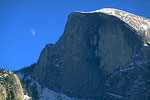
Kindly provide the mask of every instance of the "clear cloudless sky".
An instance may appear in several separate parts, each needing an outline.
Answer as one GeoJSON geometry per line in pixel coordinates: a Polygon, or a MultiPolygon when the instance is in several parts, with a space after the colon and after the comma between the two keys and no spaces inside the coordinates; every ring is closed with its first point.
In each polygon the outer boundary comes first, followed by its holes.
{"type": "Polygon", "coordinates": [[[40,55],[40,53],[47,43],[55,43],[63,33],[65,26],[67,20],[68,14],[74,11],[84,11],[84,12],[96,10],[103,8],[115,8],[123,10],[134,14],[148,18],[150,18],[150,0],[0,0],[0,68],[11,69],[9,70],[19,69],[25,66],[27,66],[33,63],[37,62],[38,58],[40,55]]]}

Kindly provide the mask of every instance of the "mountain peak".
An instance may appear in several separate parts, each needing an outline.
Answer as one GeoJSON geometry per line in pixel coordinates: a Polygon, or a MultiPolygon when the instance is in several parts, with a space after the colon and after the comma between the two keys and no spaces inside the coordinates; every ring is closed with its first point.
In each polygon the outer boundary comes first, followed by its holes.
{"type": "MultiPolygon", "coordinates": [[[[120,9],[111,8],[104,8],[97,10],[91,12],[100,12],[111,13],[115,12],[115,11],[120,9]]],[[[120,10],[120,11],[121,11],[122,10],[120,10]]]]}
{"type": "Polygon", "coordinates": [[[150,45],[150,20],[146,18],[139,16],[133,14],[128,12],[113,8],[104,8],[102,9],[89,12],[79,12],[82,13],[103,13],[105,14],[114,16],[125,22],[127,24],[133,28],[133,30],[136,30],[138,34],[142,39],[144,43],[143,42],[143,46],[147,46],[150,45]]]}
{"type": "Polygon", "coordinates": [[[143,17],[132,14],[121,10],[110,8],[104,8],[99,10],[93,11],[96,12],[101,12],[106,14],[115,16],[127,23],[127,24],[137,31],[138,35],[140,35],[142,38],[144,42],[144,46],[146,46],[150,44],[150,20],[143,17]]]}

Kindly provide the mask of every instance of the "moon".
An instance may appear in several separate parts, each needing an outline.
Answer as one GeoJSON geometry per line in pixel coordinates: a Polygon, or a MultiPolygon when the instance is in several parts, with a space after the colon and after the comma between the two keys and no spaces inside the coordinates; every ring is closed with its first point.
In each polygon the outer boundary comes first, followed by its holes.
{"type": "Polygon", "coordinates": [[[31,34],[34,36],[36,35],[36,31],[34,29],[30,29],[31,34]]]}

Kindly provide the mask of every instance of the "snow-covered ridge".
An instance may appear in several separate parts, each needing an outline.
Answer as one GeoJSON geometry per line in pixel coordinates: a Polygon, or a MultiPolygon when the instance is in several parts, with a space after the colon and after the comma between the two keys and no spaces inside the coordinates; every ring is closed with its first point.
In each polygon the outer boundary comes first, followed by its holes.
{"type": "Polygon", "coordinates": [[[104,13],[106,14],[115,16],[122,20],[138,32],[138,35],[143,36],[143,39],[145,43],[144,44],[146,47],[149,43],[150,45],[150,20],[143,17],[132,14],[124,11],[112,8],[104,8],[102,9],[90,12],[79,12],[82,13],[104,13]]]}
{"type": "Polygon", "coordinates": [[[92,12],[100,12],[111,15],[115,16],[119,18],[127,23],[137,30],[142,30],[143,31],[149,28],[150,30],[150,20],[143,17],[138,16],[124,11],[116,9],[109,8],[106,8],[102,9],[94,11],[92,12]]]}
{"type": "MultiPolygon", "coordinates": [[[[59,93],[57,93],[51,90],[46,87],[44,87],[39,83],[33,79],[32,79],[31,75],[29,75],[26,77],[24,77],[24,74],[23,74],[19,72],[18,71],[17,75],[20,79],[20,80],[24,79],[24,81],[27,81],[28,79],[30,87],[36,87],[35,91],[39,92],[38,93],[39,99],[37,100],[80,100],[78,99],[72,98],[67,96],[67,95],[59,93]]],[[[24,100],[32,100],[32,97],[30,97],[25,89],[24,90],[24,100]]]]}

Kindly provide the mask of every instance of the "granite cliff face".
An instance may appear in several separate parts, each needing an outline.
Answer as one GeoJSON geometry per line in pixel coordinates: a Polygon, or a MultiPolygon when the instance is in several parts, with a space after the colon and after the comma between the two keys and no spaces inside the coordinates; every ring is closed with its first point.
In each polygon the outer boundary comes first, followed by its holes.
{"type": "Polygon", "coordinates": [[[24,100],[24,96],[22,87],[20,81],[16,75],[10,71],[4,70],[5,69],[0,69],[0,100],[24,100]]]}
{"type": "Polygon", "coordinates": [[[82,99],[99,100],[99,99],[106,100],[143,100],[142,98],[149,98],[149,86],[148,87],[143,83],[141,83],[143,87],[145,86],[148,90],[145,90],[135,83],[137,81],[143,82],[143,80],[149,83],[149,74],[148,74],[138,67],[140,66],[149,72],[149,47],[150,21],[142,17],[138,16],[122,11],[114,9],[104,9],[91,12],[74,12],[69,15],[67,23],[63,34],[60,38],[56,44],[48,44],[43,50],[39,58],[30,75],[32,78],[40,84],[56,92],[65,94],[71,97],[82,99]],[[135,90],[141,91],[140,90],[147,91],[142,94],[135,90]],[[141,98],[136,98],[137,94],[141,94],[141,98]],[[122,70],[128,71],[124,73],[122,70]],[[142,81],[140,77],[144,77],[142,81]],[[135,63],[132,66],[131,63],[135,63]],[[143,65],[137,65],[140,63],[143,65]],[[134,67],[134,70],[131,69],[134,67]]]}
{"type": "Polygon", "coordinates": [[[131,63],[123,68],[118,70],[112,74],[110,76],[105,83],[105,94],[103,100],[146,100],[150,98],[150,94],[149,96],[150,90],[150,70],[150,56],[149,51],[150,53],[150,49],[149,47],[145,47],[143,48],[142,48],[141,52],[138,53],[140,54],[137,54],[131,63]]]}

